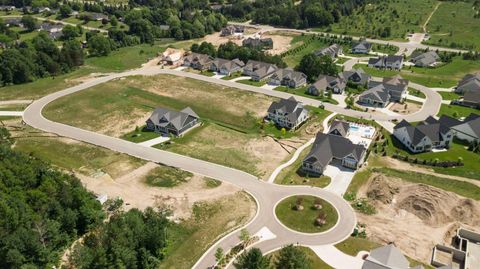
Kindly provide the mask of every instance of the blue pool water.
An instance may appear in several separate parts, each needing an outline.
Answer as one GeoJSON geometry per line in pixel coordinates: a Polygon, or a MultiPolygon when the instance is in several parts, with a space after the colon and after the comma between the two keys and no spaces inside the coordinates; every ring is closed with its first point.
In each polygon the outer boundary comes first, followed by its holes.
{"type": "Polygon", "coordinates": [[[350,126],[350,129],[354,131],[358,131],[359,129],[359,127],[355,126],[350,126]]]}

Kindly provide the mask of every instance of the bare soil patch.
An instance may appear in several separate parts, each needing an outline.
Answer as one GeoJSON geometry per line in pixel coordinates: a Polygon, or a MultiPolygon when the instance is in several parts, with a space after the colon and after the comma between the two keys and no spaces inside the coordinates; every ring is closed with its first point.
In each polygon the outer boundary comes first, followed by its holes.
{"type": "Polygon", "coordinates": [[[405,102],[404,104],[396,103],[393,104],[389,109],[394,112],[404,115],[405,114],[410,114],[414,113],[418,111],[422,108],[422,105],[420,104],[409,102],[405,102]]]}
{"type": "Polygon", "coordinates": [[[272,38],[273,42],[273,49],[267,50],[266,52],[272,55],[277,55],[287,51],[291,48],[291,42],[293,38],[296,34],[290,33],[284,33],[280,34],[268,33],[270,34],[266,34],[262,35],[262,38],[272,38]]]}
{"type": "Polygon", "coordinates": [[[383,244],[393,242],[409,256],[422,262],[429,263],[433,246],[439,243],[450,244],[452,232],[461,225],[480,232],[480,203],[428,185],[409,183],[396,178],[389,178],[380,174],[373,174],[366,185],[359,190],[359,196],[369,197],[379,213],[372,215],[358,214],[359,222],[367,224],[366,230],[369,238],[383,244]]]}

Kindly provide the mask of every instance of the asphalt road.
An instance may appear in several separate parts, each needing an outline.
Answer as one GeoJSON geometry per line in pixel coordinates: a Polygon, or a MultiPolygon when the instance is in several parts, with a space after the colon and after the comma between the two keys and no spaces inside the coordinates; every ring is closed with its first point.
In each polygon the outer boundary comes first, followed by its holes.
{"type": "MultiPolygon", "coordinates": [[[[67,125],[51,121],[43,117],[42,111],[45,106],[57,99],[108,81],[122,77],[136,75],[147,75],[168,74],[196,79],[208,82],[287,99],[291,94],[280,92],[213,78],[193,73],[164,69],[155,66],[142,68],[97,78],[73,87],[57,92],[48,95],[35,101],[24,110],[23,121],[35,128],[106,148],[150,161],[167,165],[234,184],[251,194],[256,200],[258,208],[256,217],[246,227],[252,235],[265,226],[276,235],[275,239],[261,242],[257,246],[265,252],[278,248],[291,243],[297,243],[305,245],[316,245],[331,244],[342,241],[350,235],[356,224],[355,213],[348,203],[340,196],[319,188],[303,186],[285,186],[267,183],[247,173],[231,168],[157,149],[140,146],[134,143],[67,125]],[[314,195],[322,198],[334,205],[338,212],[339,220],[336,226],[327,232],[315,235],[298,233],[287,229],[276,220],[273,210],[276,204],[286,197],[299,194],[314,195]]],[[[238,234],[240,232],[236,231],[224,237],[213,245],[196,264],[194,268],[207,268],[215,263],[214,254],[217,246],[227,250],[239,243],[238,234]]],[[[369,118],[380,120],[391,119],[391,117],[384,115],[372,115],[367,113],[344,109],[330,104],[325,104],[326,109],[351,116],[369,118]]],[[[439,108],[432,105],[423,107],[421,111],[415,114],[401,117],[414,121],[425,119],[439,108]]],[[[425,93],[429,102],[436,103],[436,97],[429,88],[418,85],[412,85],[425,93]]],[[[316,100],[298,96],[294,96],[299,100],[310,105],[318,106],[320,102],[316,100]]],[[[234,205],[231,210],[235,210],[234,205]]]]}

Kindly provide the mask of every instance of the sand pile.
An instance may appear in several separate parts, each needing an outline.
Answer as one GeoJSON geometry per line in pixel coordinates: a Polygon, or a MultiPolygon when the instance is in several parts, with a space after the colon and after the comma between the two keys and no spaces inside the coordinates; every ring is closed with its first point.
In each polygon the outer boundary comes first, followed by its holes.
{"type": "Polygon", "coordinates": [[[391,204],[395,194],[399,193],[399,188],[398,183],[387,179],[384,175],[378,174],[373,177],[370,183],[367,193],[367,197],[373,200],[383,202],[381,203],[387,204],[391,204]]]}

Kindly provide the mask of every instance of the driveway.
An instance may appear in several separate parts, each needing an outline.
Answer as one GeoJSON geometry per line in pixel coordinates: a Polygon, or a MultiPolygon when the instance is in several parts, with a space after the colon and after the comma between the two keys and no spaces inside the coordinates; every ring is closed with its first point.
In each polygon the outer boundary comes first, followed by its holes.
{"type": "Polygon", "coordinates": [[[326,187],[324,189],[332,192],[340,196],[344,195],[353,178],[355,171],[351,169],[346,168],[338,164],[334,164],[332,161],[332,164],[328,165],[325,170],[323,174],[331,178],[331,183],[326,187]]]}

